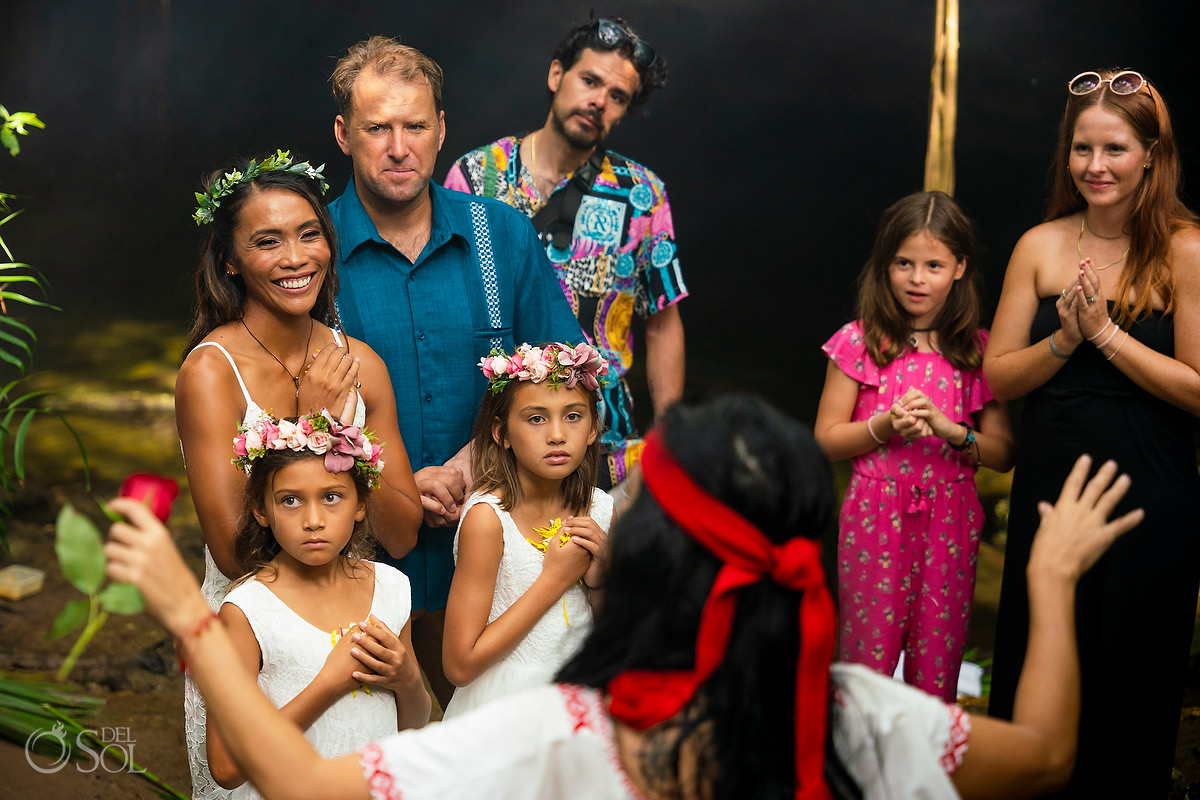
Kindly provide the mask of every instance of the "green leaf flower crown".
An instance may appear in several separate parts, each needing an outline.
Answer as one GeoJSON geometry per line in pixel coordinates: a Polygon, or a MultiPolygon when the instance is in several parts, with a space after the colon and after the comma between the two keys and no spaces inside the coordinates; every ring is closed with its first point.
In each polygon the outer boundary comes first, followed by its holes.
{"type": "Polygon", "coordinates": [[[205,193],[195,193],[198,206],[192,217],[198,226],[212,223],[214,213],[223,198],[229,195],[241,184],[250,182],[263,173],[273,171],[280,171],[303,176],[319,181],[322,195],[328,190],[329,186],[322,173],[325,164],[315,168],[308,162],[292,162],[290,151],[278,150],[274,155],[266,158],[260,163],[251,160],[244,172],[236,170],[226,173],[212,184],[205,193]]]}

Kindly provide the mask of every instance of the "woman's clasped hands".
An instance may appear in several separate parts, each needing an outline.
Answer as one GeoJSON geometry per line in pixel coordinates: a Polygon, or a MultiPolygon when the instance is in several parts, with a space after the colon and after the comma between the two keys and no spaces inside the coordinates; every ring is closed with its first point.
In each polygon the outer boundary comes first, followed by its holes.
{"type": "Polygon", "coordinates": [[[1102,335],[1111,324],[1101,282],[1090,258],[1084,258],[1079,263],[1078,279],[1063,290],[1056,304],[1059,316],[1061,329],[1056,335],[1057,348],[1068,355],[1085,340],[1099,347],[1105,342],[1102,335]]]}

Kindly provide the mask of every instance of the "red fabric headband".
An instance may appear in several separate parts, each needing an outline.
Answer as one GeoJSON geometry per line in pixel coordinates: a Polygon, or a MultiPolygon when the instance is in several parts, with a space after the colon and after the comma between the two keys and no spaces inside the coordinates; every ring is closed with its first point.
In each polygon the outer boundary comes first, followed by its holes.
{"type": "Polygon", "coordinates": [[[820,544],[800,536],[775,546],[752,523],[702,490],[669,453],[657,430],[649,431],[641,458],[644,486],[670,518],[723,562],[703,608],[697,637],[695,665],[692,671],[629,670],[614,677],[608,686],[611,716],[636,729],[643,730],[677,715],[720,664],[727,646],[741,588],[768,577],[784,587],[804,592],[799,608],[800,647],[796,673],[795,726],[796,800],[828,800],[831,796],[823,778],[825,755],[829,671],[834,645],[835,614],[820,562],[820,544]]]}

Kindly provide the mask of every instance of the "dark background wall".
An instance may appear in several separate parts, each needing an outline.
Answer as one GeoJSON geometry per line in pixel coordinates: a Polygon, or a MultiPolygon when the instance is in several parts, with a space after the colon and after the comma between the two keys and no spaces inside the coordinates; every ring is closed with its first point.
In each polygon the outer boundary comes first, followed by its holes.
{"type": "MultiPolygon", "coordinates": [[[[819,345],[852,312],[851,284],[869,249],[880,211],[922,183],[935,0],[820,3],[782,0],[615,2],[605,5],[575,2],[284,3],[181,0],[6,0],[0,11],[0,100],[10,111],[35,110],[48,127],[25,138],[17,160],[0,153],[0,189],[17,195],[27,214],[2,230],[18,257],[43,269],[64,312],[37,324],[84,325],[122,316],[171,319],[186,327],[200,233],[189,220],[200,175],[233,153],[260,154],[282,146],[328,166],[332,197],[342,192],[350,167],[332,140],[333,105],[326,80],[336,58],[354,41],[376,32],[399,37],[439,60],[446,73],[447,138],[437,177],[466,149],[544,121],[548,54],[571,22],[596,14],[625,16],[669,61],[672,82],[620,126],[609,144],[659,171],[670,192],[690,298],[682,306],[689,337],[689,375],[698,382],[741,382],[772,395],[795,414],[812,419],[824,374],[819,345]]],[[[1200,3],[1019,0],[962,0],[957,197],[979,225],[989,300],[994,303],[1012,244],[1043,213],[1048,167],[1067,80],[1084,69],[1123,65],[1147,73],[1171,103],[1186,170],[1200,171],[1200,133],[1193,42],[1200,20],[1200,3]]]]}

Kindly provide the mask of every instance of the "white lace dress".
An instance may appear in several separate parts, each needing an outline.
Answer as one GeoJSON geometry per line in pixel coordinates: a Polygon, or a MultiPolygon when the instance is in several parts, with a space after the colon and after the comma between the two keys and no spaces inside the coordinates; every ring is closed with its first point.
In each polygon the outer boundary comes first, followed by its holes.
{"type": "MultiPolygon", "coordinates": [[[[586,591],[581,585],[574,585],[535,625],[528,635],[503,659],[490,667],[471,683],[457,689],[445,710],[444,718],[449,719],[503,696],[550,682],[555,674],[579,649],[591,630],[592,614],[586,591]]],[[[523,535],[509,513],[501,510],[499,498],[491,494],[472,494],[463,509],[462,519],[475,504],[487,503],[502,522],[503,548],[488,624],[494,621],[516,601],[534,582],[542,571],[544,556],[523,535]]],[[[589,515],[605,532],[610,528],[613,512],[613,499],[602,490],[595,488],[589,515]]],[[[456,532],[453,554],[457,560],[458,536],[456,532]]]]}
{"type": "MultiPolygon", "coordinates": [[[[190,675],[185,673],[184,695],[185,735],[189,765],[192,779],[192,800],[229,800],[231,792],[220,787],[212,777],[207,765],[206,738],[206,715],[203,697],[190,675]]],[[[204,546],[205,568],[201,591],[211,610],[217,612],[232,583],[219,569],[212,558],[209,548],[204,546]]],[[[222,345],[216,342],[200,342],[193,351],[202,347],[214,347],[223,355],[230,365],[242,392],[246,407],[242,423],[248,428],[266,412],[252,399],[233,357],[222,345]]],[[[354,424],[361,427],[365,424],[365,405],[360,395],[357,402],[354,424]]],[[[343,343],[337,330],[333,334],[338,347],[343,343]]],[[[235,432],[230,432],[230,442],[235,432]]]]}
{"type": "MultiPolygon", "coordinates": [[[[299,616],[262,583],[251,578],[229,592],[224,603],[236,605],[246,616],[262,650],[262,664],[258,680],[259,686],[276,707],[282,707],[312,682],[324,664],[332,648],[331,631],[317,628],[299,616]]],[[[361,689],[342,696],[309,727],[305,735],[322,758],[333,758],[352,752],[366,744],[397,732],[397,712],[394,693],[374,686],[369,693],[361,689]]],[[[371,612],[397,634],[408,621],[411,609],[410,585],[406,575],[387,565],[374,563],[375,584],[371,612]]],[[[233,798],[260,798],[259,794],[247,782],[233,791],[233,798]]]]}

